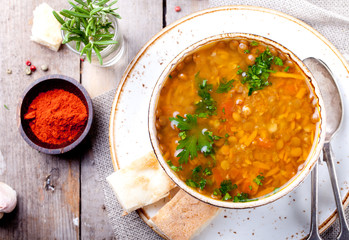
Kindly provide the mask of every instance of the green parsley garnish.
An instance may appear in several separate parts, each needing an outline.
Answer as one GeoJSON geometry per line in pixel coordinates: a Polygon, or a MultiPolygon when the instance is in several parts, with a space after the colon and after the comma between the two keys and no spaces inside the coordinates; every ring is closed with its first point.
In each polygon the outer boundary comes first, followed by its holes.
{"type": "Polygon", "coordinates": [[[245,54],[247,54],[251,52],[247,49],[245,50],[244,51],[245,54]]]}
{"type": "Polygon", "coordinates": [[[168,159],[167,163],[173,171],[177,172],[181,170],[182,170],[182,166],[176,167],[178,166],[173,165],[173,164],[170,159],[169,161],[168,159]]]}
{"type": "Polygon", "coordinates": [[[203,166],[199,165],[192,170],[192,174],[191,179],[187,179],[186,182],[187,185],[194,188],[199,188],[202,190],[205,188],[207,181],[203,176],[205,175],[205,172],[207,168],[202,172],[202,167],[203,166]]]}
{"type": "Polygon", "coordinates": [[[221,193],[219,189],[214,189],[213,194],[213,195],[217,196],[222,194],[221,193]]]}
{"type": "Polygon", "coordinates": [[[263,185],[262,181],[263,181],[265,177],[260,175],[259,175],[254,179],[252,180],[258,185],[262,186],[263,185]]]}
{"type": "Polygon", "coordinates": [[[229,134],[227,132],[225,135],[225,138],[228,138],[229,136],[229,134]]]}
{"type": "Polygon", "coordinates": [[[252,190],[252,186],[250,185],[249,184],[249,189],[252,190]]]}
{"type": "Polygon", "coordinates": [[[251,95],[253,91],[260,90],[267,86],[271,85],[272,84],[268,80],[270,73],[270,72],[274,72],[271,69],[271,65],[274,58],[271,53],[268,47],[267,49],[256,58],[255,63],[254,65],[250,66],[248,66],[248,71],[247,69],[246,75],[241,81],[243,84],[248,83],[249,90],[248,94],[249,96],[251,95]]]}
{"type": "Polygon", "coordinates": [[[235,197],[234,195],[234,200],[232,201],[237,202],[246,202],[250,199],[248,199],[248,194],[246,193],[238,193],[235,197]]]}
{"type": "MultiPolygon", "coordinates": [[[[207,80],[203,80],[201,84],[199,84],[199,85],[198,95],[202,98],[196,105],[196,113],[197,113],[199,117],[206,117],[217,114],[216,110],[217,108],[217,103],[211,96],[210,92],[212,91],[213,85],[211,84],[207,84],[207,80]]],[[[196,80],[198,77],[198,72],[195,76],[196,80]]]]}
{"type": "Polygon", "coordinates": [[[220,189],[219,189],[223,196],[227,193],[237,188],[237,185],[235,184],[233,185],[231,181],[232,180],[223,180],[220,185],[220,189]]]}
{"type": "Polygon", "coordinates": [[[231,80],[227,82],[224,78],[223,78],[218,87],[216,91],[216,93],[225,93],[229,92],[232,88],[233,86],[233,82],[236,80],[231,80]]]}
{"type": "Polygon", "coordinates": [[[172,79],[172,76],[170,75],[167,76],[171,79],[172,79]]]}
{"type": "Polygon", "coordinates": [[[259,43],[253,40],[250,44],[252,46],[258,46],[259,44],[259,43]]]}
{"type": "Polygon", "coordinates": [[[225,115],[225,108],[223,106],[222,111],[225,115]]]}
{"type": "Polygon", "coordinates": [[[239,75],[243,73],[243,70],[242,69],[238,69],[237,74],[239,75]]]}
{"type": "Polygon", "coordinates": [[[197,116],[193,115],[187,114],[185,119],[179,115],[175,118],[170,118],[170,121],[174,121],[175,124],[180,131],[179,135],[180,139],[178,142],[177,150],[182,149],[182,151],[176,156],[179,157],[179,164],[187,163],[189,158],[193,159],[193,158],[197,157],[197,153],[198,151],[202,152],[205,156],[211,155],[212,156],[214,152],[213,146],[214,140],[220,139],[220,136],[215,136],[212,132],[207,130],[203,132],[202,129],[198,128],[197,120],[197,116]]]}
{"type": "Polygon", "coordinates": [[[281,58],[275,56],[274,60],[274,64],[279,66],[283,66],[283,62],[281,58]]]}
{"type": "Polygon", "coordinates": [[[203,173],[205,176],[209,176],[213,174],[211,169],[209,168],[205,168],[203,172],[203,173]]]}
{"type": "Polygon", "coordinates": [[[187,179],[186,182],[187,185],[191,187],[196,188],[197,187],[197,183],[196,183],[191,179],[187,179]]]}
{"type": "Polygon", "coordinates": [[[288,65],[284,70],[284,72],[288,72],[290,67],[288,65]]]}
{"type": "Polygon", "coordinates": [[[8,110],[9,110],[8,106],[4,104],[4,108],[8,110]]]}
{"type": "Polygon", "coordinates": [[[231,195],[227,192],[222,199],[222,200],[226,201],[232,199],[231,195]]]}

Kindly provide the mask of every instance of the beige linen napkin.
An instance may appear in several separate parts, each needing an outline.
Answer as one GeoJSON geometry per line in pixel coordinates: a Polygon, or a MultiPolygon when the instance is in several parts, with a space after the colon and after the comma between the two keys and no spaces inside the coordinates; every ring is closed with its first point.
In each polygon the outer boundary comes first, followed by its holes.
{"type": "Polygon", "coordinates": [[[268,8],[280,11],[302,20],[317,30],[331,42],[335,45],[337,49],[341,52],[346,59],[349,60],[349,43],[348,39],[349,29],[349,0],[338,0],[334,1],[328,0],[257,0],[210,0],[209,2],[211,7],[230,5],[248,5],[268,8]]]}

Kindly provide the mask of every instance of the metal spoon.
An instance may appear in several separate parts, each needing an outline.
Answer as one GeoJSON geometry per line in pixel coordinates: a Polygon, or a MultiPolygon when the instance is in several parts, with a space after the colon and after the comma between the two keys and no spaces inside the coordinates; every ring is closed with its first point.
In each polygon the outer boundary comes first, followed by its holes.
{"type": "Polygon", "coordinates": [[[318,209],[318,163],[316,163],[311,173],[311,223],[310,232],[308,237],[307,240],[320,240],[322,239],[319,234],[318,225],[318,213],[317,215],[318,209]]]}
{"type": "MultiPolygon", "coordinates": [[[[343,116],[343,111],[341,97],[338,88],[334,79],[332,73],[326,64],[322,61],[318,59],[314,58],[308,58],[303,61],[312,72],[319,85],[321,94],[323,98],[326,111],[326,132],[325,143],[323,149],[323,159],[327,165],[331,181],[333,191],[337,208],[340,226],[340,232],[337,239],[342,240],[349,240],[349,231],[344,212],[342,204],[336,175],[334,167],[334,158],[331,146],[330,141],[335,134],[338,130],[341,124],[343,116]]],[[[315,211],[314,214],[318,214],[315,211]]]]}

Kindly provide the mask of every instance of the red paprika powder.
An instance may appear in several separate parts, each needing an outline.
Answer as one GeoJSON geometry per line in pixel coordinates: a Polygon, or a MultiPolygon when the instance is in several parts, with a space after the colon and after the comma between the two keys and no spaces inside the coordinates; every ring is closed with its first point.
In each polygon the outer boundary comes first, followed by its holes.
{"type": "Polygon", "coordinates": [[[29,106],[27,113],[24,115],[24,119],[30,120],[29,126],[38,139],[39,139],[43,142],[50,144],[58,145],[70,142],[76,139],[80,133],[84,130],[88,116],[86,107],[80,99],[79,97],[67,91],[60,89],[56,89],[41,93],[35,98],[29,106]]]}

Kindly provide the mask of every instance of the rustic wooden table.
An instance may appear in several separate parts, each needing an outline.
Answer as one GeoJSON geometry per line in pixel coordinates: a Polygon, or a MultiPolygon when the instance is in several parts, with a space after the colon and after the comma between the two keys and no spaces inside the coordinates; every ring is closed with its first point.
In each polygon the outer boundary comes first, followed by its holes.
{"type": "MultiPolygon", "coordinates": [[[[0,221],[0,239],[113,239],[113,233],[103,203],[103,194],[94,165],[94,161],[91,146],[88,141],[72,152],[61,156],[51,156],[40,153],[34,150],[25,143],[18,132],[16,122],[16,110],[19,97],[28,84],[46,74],[62,74],[72,77],[84,85],[92,98],[110,89],[116,88],[127,65],[146,42],[155,34],[168,24],[188,14],[208,7],[208,0],[120,0],[118,4],[120,14],[123,18],[120,23],[126,44],[126,52],[119,64],[109,68],[99,68],[80,61],[79,57],[75,55],[64,46],[57,53],[30,41],[33,12],[34,8],[44,1],[40,0],[21,1],[17,0],[9,1],[1,0],[0,33],[0,152],[3,156],[0,160],[0,181],[7,183],[17,191],[18,197],[18,204],[13,213],[7,214],[0,221]],[[26,59],[30,61],[39,69],[28,77],[24,72],[26,59]],[[52,191],[43,188],[46,178],[49,174],[56,190],[52,191]],[[49,72],[43,72],[39,68],[43,64],[49,65],[49,72]],[[175,12],[175,6],[180,6],[182,10],[175,12]],[[11,69],[13,74],[7,74],[7,69],[11,69]],[[7,110],[4,105],[8,106],[7,110]]],[[[57,0],[50,0],[49,5],[57,10],[69,7],[67,1],[57,0]]]]}

